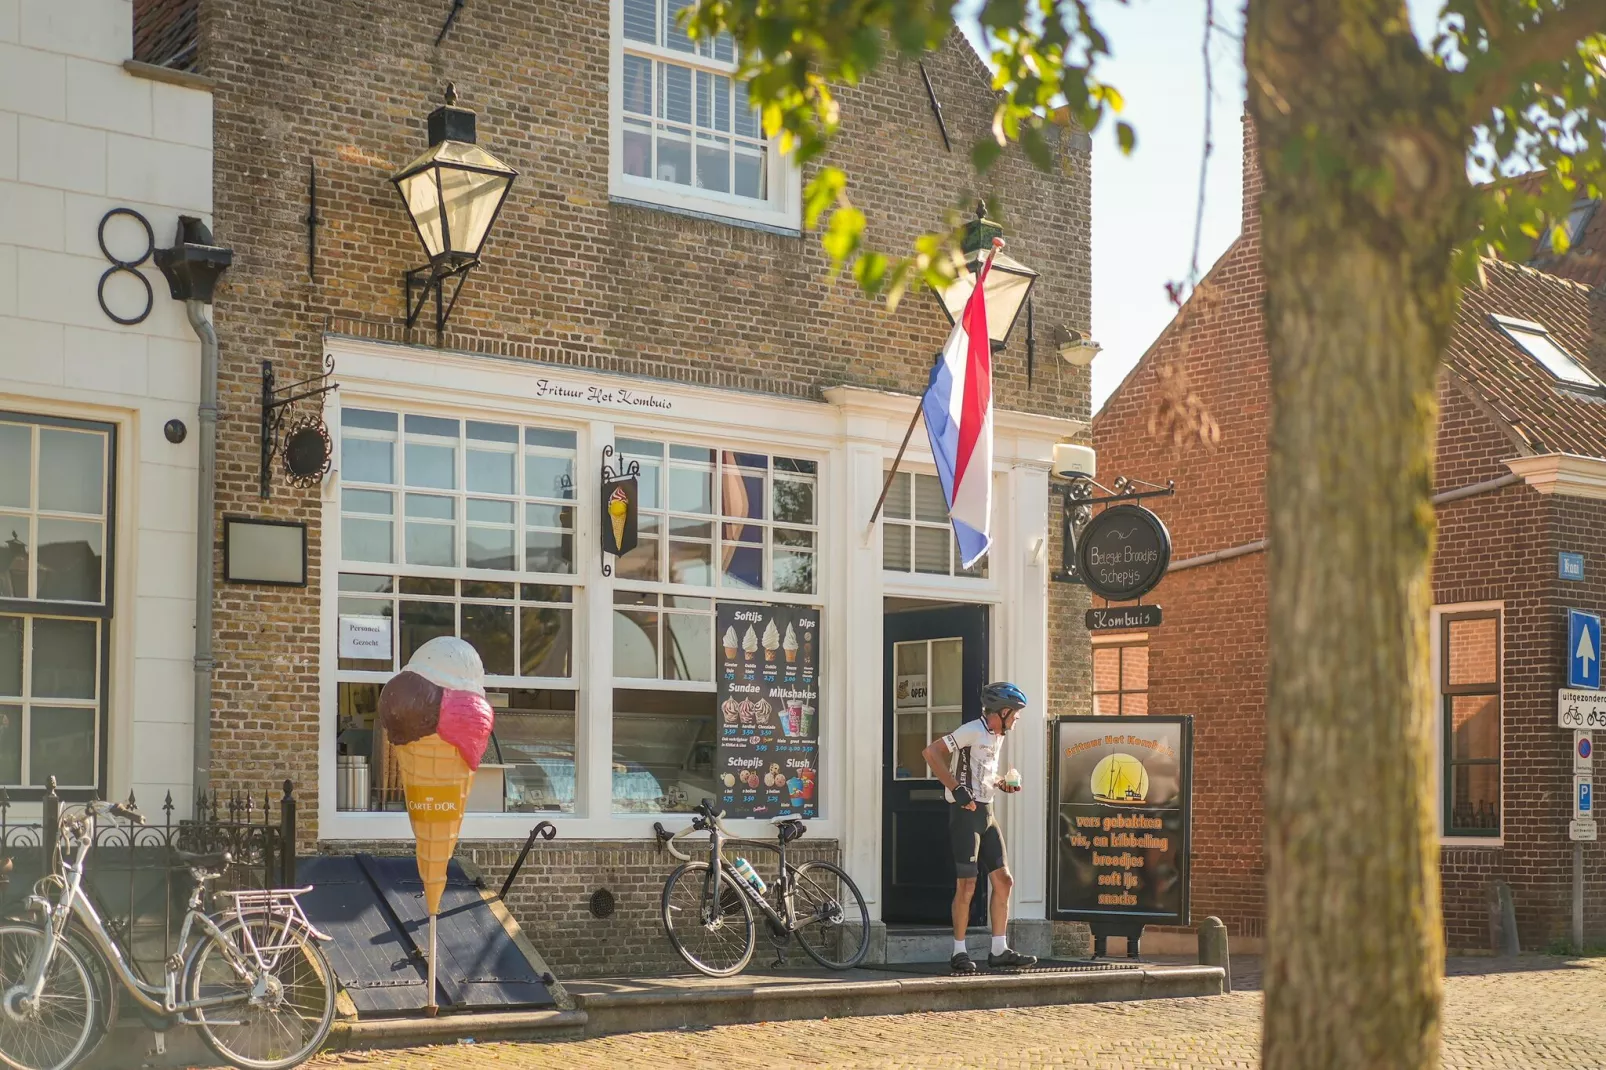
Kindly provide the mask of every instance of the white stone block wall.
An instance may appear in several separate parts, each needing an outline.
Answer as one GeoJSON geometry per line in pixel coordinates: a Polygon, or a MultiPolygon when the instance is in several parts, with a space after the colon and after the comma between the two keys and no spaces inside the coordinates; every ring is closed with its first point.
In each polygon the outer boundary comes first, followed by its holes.
{"type": "MultiPolygon", "coordinates": [[[[108,209],[130,207],[150,221],[157,246],[172,245],[180,213],[212,219],[212,100],[208,91],[138,77],[123,67],[132,54],[132,0],[0,0],[0,410],[101,420],[117,425],[114,616],[109,687],[108,790],[115,798],[134,791],[146,812],[156,814],[168,790],[187,814],[191,795],[196,452],[200,349],[180,304],[169,297],[165,281],[149,259],[138,269],[152,287],[153,308],[142,324],[124,327],[108,318],[97,301],[97,285],[108,266],[96,230],[108,209]],[[162,426],[177,417],[191,432],[179,446],[166,441],[162,426]]],[[[114,255],[131,259],[144,252],[145,238],[137,223],[123,216],[107,226],[106,241],[114,255]]],[[[144,286],[120,272],[105,287],[106,302],[123,316],[144,307],[144,286]]]]}

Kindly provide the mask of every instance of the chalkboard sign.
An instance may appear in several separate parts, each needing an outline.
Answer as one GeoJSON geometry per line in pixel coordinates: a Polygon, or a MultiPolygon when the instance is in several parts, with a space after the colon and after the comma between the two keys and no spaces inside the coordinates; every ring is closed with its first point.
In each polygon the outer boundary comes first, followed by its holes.
{"type": "Polygon", "coordinates": [[[719,745],[716,768],[720,789],[719,809],[728,817],[816,816],[818,801],[819,665],[820,647],[819,611],[810,607],[716,603],[716,645],[719,745]]]}
{"type": "Polygon", "coordinates": [[[1192,717],[1064,717],[1055,721],[1051,829],[1051,918],[1091,922],[1096,930],[1119,932],[1123,926],[1189,925],[1189,862],[1192,717]]]}
{"type": "Polygon", "coordinates": [[[1115,602],[1136,600],[1154,588],[1164,576],[1170,562],[1171,539],[1163,523],[1153,512],[1136,505],[1117,505],[1102,512],[1090,521],[1077,538],[1077,567],[1082,580],[1094,595],[1115,602]]]}

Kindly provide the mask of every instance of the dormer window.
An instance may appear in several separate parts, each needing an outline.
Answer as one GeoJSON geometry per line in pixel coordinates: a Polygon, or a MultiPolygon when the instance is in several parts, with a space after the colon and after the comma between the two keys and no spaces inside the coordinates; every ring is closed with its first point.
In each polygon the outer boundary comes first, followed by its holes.
{"type": "Polygon", "coordinates": [[[1568,385],[1594,391],[1606,391],[1606,384],[1565,350],[1550,334],[1542,324],[1495,315],[1490,316],[1494,325],[1557,380],[1568,385]]]}
{"type": "Polygon", "coordinates": [[[799,170],[765,138],[758,112],[750,106],[745,83],[736,78],[738,58],[729,35],[692,41],[676,19],[682,0],[613,0],[614,17],[611,92],[613,103],[610,192],[616,198],[796,230],[799,223],[799,170]]]}

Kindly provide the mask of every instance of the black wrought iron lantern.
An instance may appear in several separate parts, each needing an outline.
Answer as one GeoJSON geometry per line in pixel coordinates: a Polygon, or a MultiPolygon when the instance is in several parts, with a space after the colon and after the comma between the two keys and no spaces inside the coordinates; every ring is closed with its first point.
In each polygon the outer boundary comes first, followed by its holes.
{"type": "MultiPolygon", "coordinates": [[[[995,253],[984,288],[989,336],[994,351],[1001,350],[1028,300],[1039,273],[1000,250],[995,253]]],[[[993,239],[1003,235],[1003,227],[986,217],[985,204],[978,202],[975,219],[967,223],[961,245],[966,269],[954,282],[937,295],[951,325],[960,316],[975,286],[975,279],[993,246],[993,239]]]]}
{"type": "Polygon", "coordinates": [[[437,332],[443,331],[468,272],[478,265],[485,242],[518,173],[476,144],[476,113],[456,106],[455,87],[447,85],[446,103],[428,116],[429,149],[392,177],[429,259],[429,264],[406,272],[405,289],[408,328],[414,325],[427,299],[434,294],[437,332]],[[443,298],[446,283],[456,279],[450,300],[443,298]]]}

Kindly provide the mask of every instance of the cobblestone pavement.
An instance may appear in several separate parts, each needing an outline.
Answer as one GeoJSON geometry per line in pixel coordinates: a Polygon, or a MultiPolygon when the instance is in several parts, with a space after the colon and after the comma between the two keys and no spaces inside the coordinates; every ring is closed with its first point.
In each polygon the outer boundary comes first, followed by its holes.
{"type": "MultiPolygon", "coordinates": [[[[1225,997],[768,1023],[685,1032],[626,1034],[566,1043],[477,1045],[331,1055],[316,1062],[318,1070],[347,1066],[378,1070],[528,1070],[557,1067],[567,1070],[641,1070],[671,1067],[701,1067],[974,1068],[1056,1067],[1119,1070],[1162,1068],[1250,1068],[1258,1065],[1260,999],[1251,962],[1242,965],[1239,991],[1225,997]]],[[[1598,1010],[1606,985],[1606,961],[1527,957],[1513,960],[1469,959],[1452,961],[1446,981],[1444,1067],[1454,1070],[1606,1067],[1606,1018],[1598,1010]]]]}

